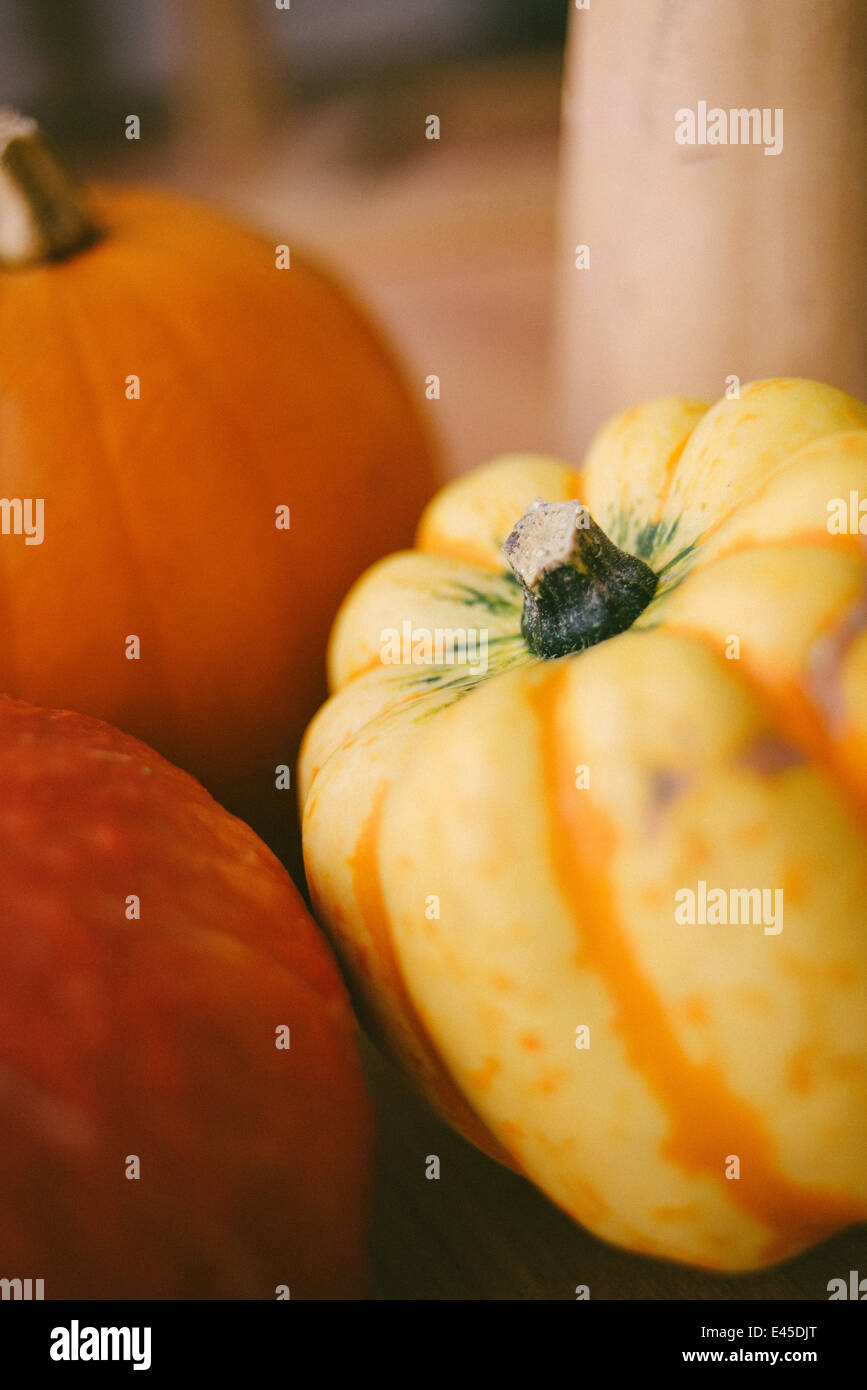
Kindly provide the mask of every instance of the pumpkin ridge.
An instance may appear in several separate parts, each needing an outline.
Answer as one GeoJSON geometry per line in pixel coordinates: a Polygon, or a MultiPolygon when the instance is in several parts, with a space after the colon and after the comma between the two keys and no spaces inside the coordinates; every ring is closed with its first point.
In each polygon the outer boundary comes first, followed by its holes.
{"type": "MultiPolygon", "coordinates": [[[[247,474],[254,472],[257,489],[263,497],[270,495],[266,474],[267,463],[255,450],[246,445],[243,408],[236,406],[234,397],[221,392],[204,365],[199,345],[209,337],[203,330],[197,334],[195,327],[198,321],[195,315],[178,318],[164,299],[155,297],[153,290],[159,280],[148,279],[147,293],[142,292],[138,275],[132,263],[126,263],[122,282],[124,296],[139,304],[170,342],[178,357],[183,357],[192,367],[198,393],[217,406],[224,420],[231,421],[233,432],[245,445],[242,458],[247,474]]],[[[158,254],[151,257],[163,273],[169,258],[161,246],[158,254]]],[[[145,259],[149,253],[146,247],[136,247],[136,258],[145,259]]],[[[245,293],[240,277],[235,277],[239,298],[245,293]]],[[[227,278],[227,271],[223,267],[219,275],[223,284],[227,278]]],[[[121,275],[116,273],[117,282],[121,284],[121,275]]],[[[177,267],[180,273],[184,268],[180,262],[177,267]]]]}
{"type": "MultiPolygon", "coordinates": [[[[806,450],[829,437],[863,431],[867,426],[864,405],[841,392],[803,379],[793,379],[788,384],[827,394],[812,404],[813,420],[817,411],[830,410],[837,418],[826,423],[824,429],[804,425],[799,432],[802,437],[790,441],[786,452],[767,459],[763,470],[757,470],[751,481],[739,480],[736,498],[720,515],[693,536],[693,543],[700,544],[710,538],[742,507],[754,501],[764,488],[806,450]],[[828,401],[827,392],[834,398],[828,401]]],[[[690,468],[684,476],[688,493],[694,493],[695,480],[691,480],[692,465],[697,469],[696,476],[708,486],[711,481],[706,472],[713,461],[708,456],[709,440],[702,437],[697,457],[689,459],[690,468]]],[[[711,416],[714,430],[722,429],[720,410],[727,402],[720,401],[708,408],[705,416],[697,422],[689,443],[697,432],[705,426],[711,416]]],[[[779,393],[782,385],[769,380],[750,382],[741,389],[741,402],[774,386],[779,393]]],[[[741,413],[733,421],[735,429],[746,421],[758,419],[757,415],[741,413]]],[[[717,439],[712,447],[724,453],[732,448],[731,439],[725,446],[717,439]]],[[[682,505],[687,512],[693,504],[694,496],[682,497],[682,505]]],[[[771,418],[778,413],[778,403],[772,402],[771,418]]],[[[776,445],[771,442],[772,453],[776,453],[776,445]]],[[[762,407],[767,410],[767,398],[762,407]]]]}
{"type": "MultiPolygon", "coordinates": [[[[2,627],[4,646],[4,654],[8,670],[8,689],[2,698],[12,697],[19,689],[19,680],[16,669],[16,646],[13,640],[14,630],[12,595],[14,588],[14,583],[10,576],[10,572],[13,561],[12,552],[6,550],[7,559],[0,561],[0,607],[3,611],[2,627]]],[[[2,331],[2,317],[0,317],[0,331],[2,331]]],[[[5,548],[0,547],[0,552],[5,548]]]]}
{"type": "MultiPolygon", "coordinates": [[[[730,548],[721,549],[703,562],[699,554],[699,561],[691,567],[690,572],[707,571],[715,564],[731,557],[761,549],[789,548],[801,546],[823,549],[855,551],[859,549],[858,538],[831,534],[824,527],[811,531],[793,532],[783,536],[743,538],[732,544],[730,548]]],[[[682,582],[686,582],[689,576],[684,574],[682,582]]]]}
{"type": "Polygon", "coordinates": [[[713,1065],[693,1063],[681,1047],[661,1001],[638,966],[626,932],[620,927],[607,869],[612,860],[616,835],[600,808],[594,808],[589,791],[577,799],[565,768],[559,709],[570,674],[565,663],[546,680],[531,686],[529,696],[538,723],[541,766],[547,771],[545,786],[553,873],[588,957],[604,984],[615,1011],[617,1029],[632,1065],[639,1071],[669,1119],[669,1129],[661,1151],[668,1160],[687,1171],[708,1175],[719,1183],[729,1199],[769,1228],[764,1257],[768,1263],[792,1252],[793,1238],[802,1248],[867,1215],[847,1200],[796,1185],[783,1175],[774,1159],[773,1144],[753,1106],[730,1090],[720,1072],[713,1065]],[[724,1155],[736,1149],[747,1171],[739,1182],[726,1182],[723,1170],[724,1155]]]}
{"type": "Polygon", "coordinates": [[[508,454],[447,482],[428,503],[418,522],[413,549],[421,554],[457,560],[483,571],[487,575],[503,575],[502,547],[517,517],[536,496],[554,492],[561,501],[581,494],[583,485],[581,473],[565,461],[542,455],[508,454]],[[486,514],[485,500],[496,492],[504,468],[508,474],[528,472],[531,476],[521,477],[520,495],[508,517],[496,522],[486,514]],[[552,464],[557,475],[556,479],[548,474],[546,482],[533,471],[536,465],[547,471],[552,464]],[[457,535],[449,529],[457,523],[457,535]]]}
{"type": "MultiPolygon", "coordinates": [[[[867,434],[867,430],[835,431],[811,441],[792,452],[764,477],[751,492],[741,497],[725,516],[710,526],[696,538],[697,560],[689,569],[702,568],[700,553],[701,545],[719,532],[741,509],[760,501],[767,493],[780,476],[801,463],[805,454],[827,440],[837,438],[848,438],[854,434],[867,434]]],[[[798,537],[792,534],[767,540],[759,538],[752,542],[744,539],[729,550],[724,550],[713,556],[711,563],[726,555],[738,553],[743,550],[774,544],[798,544],[798,537]]],[[[847,538],[829,533],[826,528],[817,527],[816,533],[808,533],[810,540],[806,543],[816,543],[819,536],[838,545],[847,538]]]]}
{"type": "Polygon", "coordinates": [[[432,539],[426,535],[423,543],[417,547],[418,553],[440,558],[451,558],[472,565],[488,574],[501,573],[479,545],[466,541],[450,543],[442,533],[435,533],[432,539]]]}
{"type": "Polygon", "coordinates": [[[664,480],[657,496],[657,502],[651,524],[658,524],[663,518],[664,509],[670,498],[673,483],[677,468],[683,453],[692,435],[690,431],[673,449],[666,460],[664,466],[664,480]]]}
{"type": "MultiPolygon", "coordinates": [[[[848,770],[845,749],[838,752],[829,736],[825,721],[799,680],[789,680],[765,683],[742,653],[736,678],[741,680],[757,703],[768,726],[779,730],[787,741],[798,748],[813,767],[826,776],[838,792],[844,795],[850,808],[859,819],[867,818],[867,786],[860,785],[848,770]]],[[[721,661],[718,643],[707,633],[684,622],[670,622],[663,619],[659,627],[697,642],[721,661]]]]}
{"type": "Polygon", "coordinates": [[[351,863],[354,894],[360,912],[376,950],[378,962],[387,983],[394,991],[410,1022],[405,1034],[411,1056],[413,1051],[427,1074],[426,1079],[446,1116],[476,1146],[512,1169],[516,1169],[516,1162],[482,1122],[447,1070],[417,1009],[402,972],[393,942],[390,918],[384,897],[378,863],[378,841],[383,809],[390,785],[384,778],[373,791],[368,812],[356,841],[351,863]]]}
{"type": "MultiPolygon", "coordinates": [[[[117,443],[104,421],[112,415],[101,410],[102,396],[92,350],[83,333],[76,325],[76,320],[86,323],[86,315],[72,312],[69,300],[71,284],[66,284],[67,277],[59,277],[54,291],[55,301],[66,324],[66,339],[73,345],[82,368],[82,379],[87,382],[94,407],[92,414],[104,443],[106,451],[116,466],[102,471],[102,477],[109,479],[116,502],[116,513],[128,541],[127,548],[130,567],[134,575],[133,591],[142,598],[153,631],[158,633],[157,604],[145,581],[144,568],[137,560],[137,556],[145,551],[145,547],[136,544],[138,537],[132,521],[135,508],[130,506],[120,486],[120,480],[124,475],[117,443]]],[[[162,688],[162,708],[172,710],[176,707],[167,667],[159,648],[159,642],[154,642],[149,660],[162,688]]]]}

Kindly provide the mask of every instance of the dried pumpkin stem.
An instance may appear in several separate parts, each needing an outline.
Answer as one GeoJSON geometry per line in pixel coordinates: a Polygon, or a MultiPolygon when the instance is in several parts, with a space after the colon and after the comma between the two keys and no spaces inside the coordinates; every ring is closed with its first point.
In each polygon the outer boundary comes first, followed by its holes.
{"type": "Polygon", "coordinates": [[[82,249],[97,239],[99,232],[89,212],[81,190],[45,140],[36,121],[3,107],[0,111],[0,265],[7,268],[21,267],[66,257],[82,249]]]}
{"type": "Polygon", "coordinates": [[[591,518],[588,509],[577,501],[549,504],[539,499],[528,508],[505,542],[503,552],[524,591],[522,634],[534,656],[554,658],[584,649],[628,628],[649,603],[659,583],[656,574],[641,560],[617,548],[591,518]]]}

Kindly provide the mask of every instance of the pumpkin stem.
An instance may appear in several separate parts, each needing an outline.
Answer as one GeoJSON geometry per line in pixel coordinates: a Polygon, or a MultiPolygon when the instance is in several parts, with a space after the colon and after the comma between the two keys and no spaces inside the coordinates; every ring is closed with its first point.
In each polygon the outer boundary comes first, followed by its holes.
{"type": "Polygon", "coordinates": [[[616,547],[592,519],[587,508],[577,501],[549,504],[539,499],[528,508],[505,542],[503,552],[524,591],[522,634],[534,656],[553,659],[585,648],[627,629],[647,606],[657,589],[658,578],[646,563],[616,547]]]}
{"type": "Polygon", "coordinates": [[[25,266],[69,256],[93,242],[99,234],[77,185],[44,139],[36,121],[3,107],[0,111],[0,265],[8,268],[25,266]]]}

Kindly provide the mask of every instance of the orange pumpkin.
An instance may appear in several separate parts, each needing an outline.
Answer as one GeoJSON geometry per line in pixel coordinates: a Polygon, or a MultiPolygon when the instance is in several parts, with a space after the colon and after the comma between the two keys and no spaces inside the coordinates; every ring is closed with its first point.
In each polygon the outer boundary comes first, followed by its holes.
{"type": "Polygon", "coordinates": [[[274,785],[274,766],[288,760],[323,691],[322,657],[331,621],[349,582],[383,551],[410,539],[415,517],[433,487],[428,439],[391,355],[364,313],[330,277],[291,251],[291,268],[277,269],[275,246],[205,207],[152,191],[111,190],[93,197],[93,221],[30,123],[5,113],[0,119],[0,258],[0,490],[5,501],[0,539],[0,689],[41,704],[70,706],[126,727],[199,776],[233,809],[248,815],[274,785]],[[44,538],[27,537],[28,502],[44,502],[44,538]]]}

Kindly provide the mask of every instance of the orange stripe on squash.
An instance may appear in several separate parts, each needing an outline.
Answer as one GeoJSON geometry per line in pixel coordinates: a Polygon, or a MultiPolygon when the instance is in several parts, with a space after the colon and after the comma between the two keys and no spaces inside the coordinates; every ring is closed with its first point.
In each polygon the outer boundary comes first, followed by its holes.
{"type": "Polygon", "coordinates": [[[610,885],[617,838],[614,828],[593,801],[589,790],[576,799],[568,765],[559,702],[568,687],[569,668],[561,665],[533,689],[532,701],[539,725],[540,756],[545,774],[552,863],[559,889],[573,917],[588,964],[600,974],[616,1009],[617,1025],[632,1065],[642,1075],[670,1120],[663,1151],[670,1162],[690,1172],[706,1174],[725,1184],[726,1196],[768,1226],[771,1233],[763,1254],[769,1263],[791,1252],[794,1240],[805,1245],[823,1239],[842,1226],[865,1218],[867,1211],[850,1202],[792,1184],[778,1168],[772,1144],[755,1110],[729,1087],[717,1067],[692,1062],[681,1047],[665,1007],[636,962],[627,931],[620,924],[610,885]],[[741,1157],[742,1175],[739,1181],[725,1181],[724,1157],[734,1151],[741,1157]]]}

